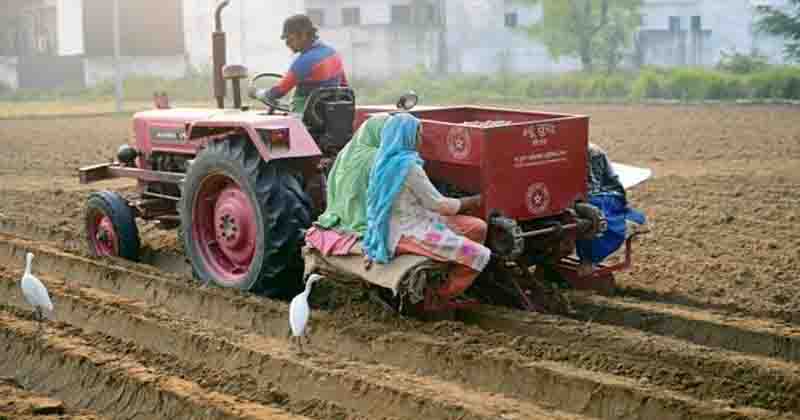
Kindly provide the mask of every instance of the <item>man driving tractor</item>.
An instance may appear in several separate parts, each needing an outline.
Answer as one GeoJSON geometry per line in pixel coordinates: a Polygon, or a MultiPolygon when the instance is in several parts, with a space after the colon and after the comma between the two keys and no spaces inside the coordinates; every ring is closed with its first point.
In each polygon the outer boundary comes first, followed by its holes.
{"type": "Polygon", "coordinates": [[[318,31],[309,17],[303,14],[299,14],[290,17],[285,20],[281,37],[292,52],[300,54],[291,65],[289,70],[277,84],[270,89],[258,89],[253,94],[258,98],[266,98],[275,100],[283,97],[296,87],[292,100],[291,109],[292,113],[303,114],[308,96],[316,89],[323,87],[348,86],[341,56],[332,48],[319,40],[318,31]]]}

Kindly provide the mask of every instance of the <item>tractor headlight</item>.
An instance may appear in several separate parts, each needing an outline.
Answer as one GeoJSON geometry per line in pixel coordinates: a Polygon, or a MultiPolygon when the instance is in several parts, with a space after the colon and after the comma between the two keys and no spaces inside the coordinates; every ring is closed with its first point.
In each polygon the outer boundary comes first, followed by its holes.
{"type": "Polygon", "coordinates": [[[124,144],[119,147],[117,155],[117,160],[127,166],[132,166],[135,160],[139,155],[139,151],[127,144],[124,144]]]}

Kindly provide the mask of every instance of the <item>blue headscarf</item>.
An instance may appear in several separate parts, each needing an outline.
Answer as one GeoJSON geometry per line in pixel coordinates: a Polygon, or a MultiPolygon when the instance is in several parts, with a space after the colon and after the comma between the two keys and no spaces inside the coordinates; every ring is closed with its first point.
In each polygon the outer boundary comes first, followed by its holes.
{"type": "Polygon", "coordinates": [[[393,258],[394,250],[389,248],[390,217],[394,200],[403,187],[410,168],[415,164],[424,163],[417,150],[417,131],[420,123],[418,119],[407,113],[398,113],[388,119],[382,131],[381,138],[381,144],[376,156],[370,175],[367,197],[367,230],[362,245],[368,258],[379,263],[387,263],[393,258]]]}

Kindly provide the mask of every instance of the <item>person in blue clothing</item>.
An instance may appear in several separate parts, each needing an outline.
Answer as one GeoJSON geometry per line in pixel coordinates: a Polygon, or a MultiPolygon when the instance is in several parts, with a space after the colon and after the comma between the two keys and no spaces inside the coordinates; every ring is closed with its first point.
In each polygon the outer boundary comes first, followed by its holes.
{"type": "Polygon", "coordinates": [[[640,224],[644,224],[646,220],[644,215],[639,211],[629,208],[625,189],[613,169],[605,151],[593,143],[589,143],[587,154],[588,177],[587,178],[589,202],[603,212],[608,224],[607,230],[597,237],[587,240],[577,240],[576,247],[580,262],[578,269],[578,275],[585,276],[591,274],[595,266],[621,247],[625,240],[628,220],[640,224]]]}
{"type": "Polygon", "coordinates": [[[256,95],[275,100],[283,97],[296,87],[296,90],[292,99],[291,112],[300,114],[304,112],[306,100],[313,90],[323,87],[335,87],[348,85],[341,56],[331,47],[319,40],[318,31],[309,17],[303,14],[299,14],[290,17],[285,20],[281,37],[292,52],[299,54],[290,67],[289,71],[284,76],[274,87],[268,90],[257,90],[256,95]]]}

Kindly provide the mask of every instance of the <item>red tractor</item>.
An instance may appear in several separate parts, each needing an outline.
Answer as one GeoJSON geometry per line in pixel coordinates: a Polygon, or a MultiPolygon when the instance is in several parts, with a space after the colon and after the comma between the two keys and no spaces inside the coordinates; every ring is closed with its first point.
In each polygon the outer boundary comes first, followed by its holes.
{"type": "MultiPolygon", "coordinates": [[[[266,110],[252,110],[242,104],[240,84],[249,75],[243,66],[225,64],[225,35],[221,28],[220,12],[229,4],[225,0],[217,8],[213,43],[215,109],[168,109],[161,94],[157,99],[157,109],[137,113],[133,118],[133,139],[119,150],[116,162],[79,168],[82,184],[115,177],[132,177],[138,180],[138,196],[132,200],[110,191],[93,193],[87,202],[86,227],[90,251],[99,256],[116,256],[136,260],[140,246],[136,220],[153,220],[168,228],[177,228],[196,278],[203,282],[275,296],[288,296],[302,286],[304,232],[325,206],[325,174],[331,162],[356,129],[371,113],[392,110],[386,107],[356,107],[354,91],[345,87],[320,89],[312,93],[302,116],[290,114],[287,105],[265,101],[266,110]],[[224,108],[227,79],[232,83],[233,108],[224,108]]],[[[483,207],[480,215],[490,223],[488,244],[499,262],[493,265],[495,274],[514,264],[526,274],[532,266],[549,265],[576,285],[610,285],[610,272],[628,267],[631,241],[627,243],[625,264],[600,269],[588,279],[579,279],[571,269],[576,237],[591,237],[604,229],[603,214],[586,202],[588,117],[571,115],[468,107],[445,107],[414,110],[416,95],[404,95],[397,104],[423,120],[425,137],[423,155],[429,175],[449,195],[482,193],[483,207]]],[[[512,299],[515,306],[533,308],[527,294],[512,276],[494,276],[493,302],[512,299]]],[[[259,79],[281,76],[264,72],[250,79],[251,87],[259,79]]],[[[362,274],[361,280],[383,285],[362,274]]]]}

